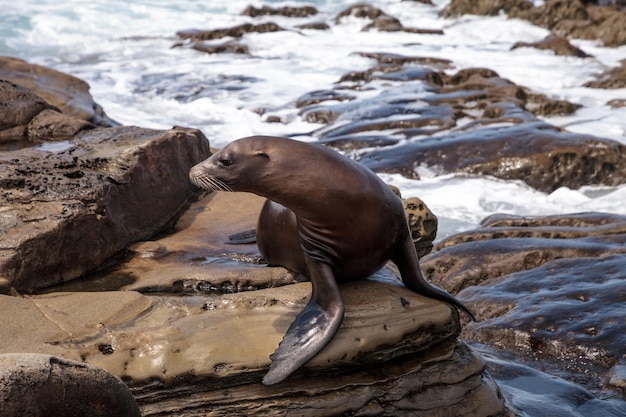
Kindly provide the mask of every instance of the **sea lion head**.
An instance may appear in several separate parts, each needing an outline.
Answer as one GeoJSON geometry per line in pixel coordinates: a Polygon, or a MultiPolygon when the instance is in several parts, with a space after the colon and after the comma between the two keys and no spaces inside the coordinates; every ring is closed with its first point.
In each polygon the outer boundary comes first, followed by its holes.
{"type": "Polygon", "coordinates": [[[237,140],[230,143],[207,159],[191,168],[189,175],[191,182],[200,188],[217,191],[244,191],[252,192],[256,191],[260,180],[268,175],[270,160],[268,149],[269,144],[260,137],[251,137],[237,140]]]}

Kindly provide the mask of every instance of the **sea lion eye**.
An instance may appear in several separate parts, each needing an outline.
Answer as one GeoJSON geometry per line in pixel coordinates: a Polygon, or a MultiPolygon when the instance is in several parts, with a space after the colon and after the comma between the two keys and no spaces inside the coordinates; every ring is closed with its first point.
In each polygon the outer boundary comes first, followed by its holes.
{"type": "Polygon", "coordinates": [[[222,165],[227,167],[232,165],[233,163],[233,161],[229,159],[223,158],[225,159],[220,159],[219,161],[222,165]]]}

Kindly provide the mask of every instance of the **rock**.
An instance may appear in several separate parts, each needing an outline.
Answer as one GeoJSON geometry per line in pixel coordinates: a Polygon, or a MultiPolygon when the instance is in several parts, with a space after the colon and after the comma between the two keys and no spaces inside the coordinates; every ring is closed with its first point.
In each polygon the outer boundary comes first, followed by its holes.
{"type": "Polygon", "coordinates": [[[403,204],[413,241],[419,258],[421,258],[426,255],[432,250],[437,231],[438,223],[437,217],[430,210],[422,200],[416,197],[412,197],[407,199],[403,199],[403,204]]]}
{"type": "Polygon", "coordinates": [[[120,125],[107,116],[100,105],[96,104],[89,92],[89,85],[84,81],[70,75],[12,57],[0,57],[0,80],[5,80],[23,87],[42,98],[51,106],[58,109],[65,115],[84,120],[97,126],[110,127],[120,125]]]}
{"type": "Polygon", "coordinates": [[[264,22],[266,23],[255,24],[247,23],[229,28],[210,30],[201,30],[193,29],[180,31],[175,34],[183,40],[202,41],[216,39],[227,37],[240,38],[247,33],[257,32],[258,33],[263,33],[280,31],[285,30],[273,22],[264,22]]]}
{"type": "Polygon", "coordinates": [[[550,372],[568,369],[573,380],[596,392],[608,384],[613,368],[623,360],[626,325],[620,318],[625,314],[623,295],[626,287],[620,273],[626,265],[626,216],[597,213],[581,214],[539,217],[497,216],[486,219],[482,228],[453,236],[439,243],[434,252],[421,260],[422,267],[433,282],[454,293],[476,312],[479,322],[467,324],[462,332],[464,338],[511,352],[524,361],[538,363],[550,372]]]}
{"type": "Polygon", "coordinates": [[[560,36],[568,36],[576,38],[601,40],[605,46],[618,46],[626,44],[626,10],[601,2],[597,5],[592,2],[576,0],[549,0],[540,3],[540,7],[534,7],[533,2],[526,0],[452,0],[441,12],[442,17],[455,17],[465,14],[488,15],[496,15],[501,11],[507,13],[509,17],[525,19],[536,25],[548,28],[554,33],[560,36]]]}
{"type": "Polygon", "coordinates": [[[169,131],[160,131],[128,127],[88,130],[59,147],[51,150],[28,148],[0,153],[0,217],[4,227],[0,249],[0,275],[11,281],[11,285],[19,291],[29,292],[76,278],[98,267],[105,261],[134,242],[145,239],[171,224],[195,193],[187,178],[188,168],[210,155],[208,140],[197,130],[177,128],[169,131]]]}
{"type": "MultiPolygon", "coordinates": [[[[328,415],[371,408],[378,409],[380,415],[447,415],[453,407],[458,416],[508,415],[498,389],[483,369],[485,364],[465,345],[453,337],[459,329],[456,314],[446,305],[417,295],[401,287],[365,281],[348,285],[342,289],[347,305],[347,317],[338,334],[325,350],[287,382],[268,389],[259,382],[269,363],[269,356],[289,324],[306,301],[310,290],[309,284],[291,285],[275,289],[223,296],[216,299],[147,297],[131,292],[53,294],[25,299],[3,296],[0,305],[3,314],[31,310],[34,314],[23,314],[16,326],[28,330],[0,338],[0,352],[25,346],[32,351],[55,351],[69,357],[80,357],[89,364],[95,364],[127,380],[144,416],[162,413],[175,414],[192,411],[234,415],[271,415],[291,410],[298,413],[314,410],[315,415],[328,415]],[[257,407],[266,402],[270,407],[257,407]]],[[[12,324],[2,328],[1,332],[16,331],[12,324]]]]}
{"type": "Polygon", "coordinates": [[[210,54],[221,53],[249,54],[249,49],[246,45],[233,41],[226,41],[228,42],[218,43],[196,42],[191,45],[192,50],[193,49],[201,52],[205,52],[210,54]]]}
{"type": "Polygon", "coordinates": [[[618,88],[626,88],[626,60],[622,60],[619,67],[612,68],[599,75],[596,80],[587,82],[584,85],[585,87],[596,88],[615,89],[618,88]]]}
{"type": "Polygon", "coordinates": [[[368,71],[342,78],[342,83],[357,82],[362,85],[378,78],[395,82],[379,94],[339,103],[320,102],[306,106],[310,96],[306,96],[300,114],[307,121],[327,124],[313,133],[321,142],[345,150],[378,145],[376,149],[366,149],[353,155],[360,162],[378,172],[399,173],[410,178],[419,178],[418,168],[425,167],[438,174],[457,172],[493,176],[508,180],[521,180],[541,191],[550,192],[562,186],[573,188],[594,184],[614,186],[626,182],[626,147],[619,142],[587,135],[570,133],[538,119],[535,114],[551,115],[572,113],[581,106],[560,100],[551,100],[500,77],[493,70],[482,68],[467,68],[451,75],[405,64],[415,62],[416,58],[382,54],[363,55],[377,59],[379,65],[368,71]],[[381,147],[397,143],[403,139],[410,139],[400,147],[381,147]],[[457,119],[472,119],[457,128],[457,119]],[[454,127],[454,133],[443,134],[454,127]]]}
{"type": "Polygon", "coordinates": [[[359,3],[348,7],[336,15],[334,19],[335,24],[340,24],[344,18],[351,16],[358,18],[365,18],[371,20],[362,30],[367,31],[374,29],[386,32],[395,32],[400,31],[412,33],[433,34],[443,34],[442,30],[412,28],[405,28],[400,21],[396,18],[387,14],[382,10],[365,3],[359,3]]]}
{"type": "Polygon", "coordinates": [[[531,47],[539,49],[545,49],[552,50],[556,55],[567,56],[572,56],[584,58],[590,57],[591,56],[578,48],[572,45],[567,39],[563,37],[550,35],[543,40],[535,43],[517,42],[511,47],[512,50],[523,47],[531,47]]]}
{"type": "Polygon", "coordinates": [[[481,175],[490,175],[507,180],[518,179],[541,191],[551,192],[560,187],[578,188],[584,185],[599,184],[614,186],[626,182],[626,147],[620,143],[605,139],[565,132],[555,127],[542,122],[534,122],[505,127],[484,128],[469,132],[422,140],[404,145],[401,149],[382,149],[369,152],[361,159],[362,163],[376,171],[400,173],[408,177],[417,178],[416,168],[422,165],[436,169],[438,173],[453,172],[464,172],[481,175]],[[477,148],[481,149],[480,154],[475,153],[477,148]]]}
{"type": "Polygon", "coordinates": [[[60,417],[83,416],[105,417],[112,416],[141,416],[139,409],[127,386],[118,378],[105,371],[94,366],[48,355],[36,354],[0,354],[0,416],[56,416],[60,417]]]}
{"type": "Polygon", "coordinates": [[[502,11],[508,13],[513,9],[518,8],[525,10],[533,7],[532,1],[524,0],[452,0],[440,13],[441,16],[447,18],[456,17],[467,14],[492,16],[496,16],[502,11]]]}
{"type": "Polygon", "coordinates": [[[0,80],[0,107],[3,113],[3,119],[0,123],[0,143],[3,149],[13,149],[28,146],[45,141],[56,141],[68,139],[82,131],[94,128],[92,124],[84,120],[63,114],[40,97],[23,87],[8,81],[0,80]]]}
{"type": "Polygon", "coordinates": [[[312,6],[305,6],[293,7],[287,6],[275,8],[265,5],[259,8],[250,5],[240,14],[253,17],[272,15],[278,15],[297,18],[306,17],[317,14],[318,10],[312,6]]]}

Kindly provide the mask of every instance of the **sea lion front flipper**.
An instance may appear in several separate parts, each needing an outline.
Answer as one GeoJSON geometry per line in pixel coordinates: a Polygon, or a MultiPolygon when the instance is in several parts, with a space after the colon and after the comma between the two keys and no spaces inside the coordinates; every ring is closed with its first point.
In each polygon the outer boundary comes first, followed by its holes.
{"type": "Polygon", "coordinates": [[[312,261],[309,265],[314,267],[310,272],[310,277],[313,289],[311,298],[305,307],[297,316],[290,326],[275,352],[270,357],[272,361],[269,370],[262,380],[265,385],[271,385],[281,382],[297,369],[311,359],[328,344],[337,331],[343,320],[344,314],[344,306],[330,266],[312,261]]]}
{"type": "Polygon", "coordinates": [[[406,235],[400,242],[396,250],[391,259],[398,268],[404,285],[409,289],[424,296],[437,299],[451,304],[465,312],[472,321],[476,321],[475,317],[469,309],[453,296],[441,289],[429,283],[423,276],[414,244],[408,231],[406,235]]]}

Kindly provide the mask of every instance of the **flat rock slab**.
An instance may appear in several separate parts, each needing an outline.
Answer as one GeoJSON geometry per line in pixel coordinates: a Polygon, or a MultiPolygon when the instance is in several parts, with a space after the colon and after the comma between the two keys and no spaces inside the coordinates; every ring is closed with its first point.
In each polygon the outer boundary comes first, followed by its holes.
{"type": "Polygon", "coordinates": [[[195,412],[231,413],[235,415],[280,415],[288,411],[313,415],[328,415],[370,408],[378,410],[379,415],[446,415],[454,410],[461,415],[505,415],[506,409],[496,386],[484,370],[484,364],[471,350],[456,340],[459,329],[458,318],[447,305],[418,295],[402,287],[368,281],[347,284],[341,288],[347,309],[346,319],[335,338],[321,353],[288,381],[273,387],[264,387],[259,381],[269,364],[269,358],[293,319],[304,306],[310,294],[310,284],[304,283],[272,289],[213,297],[152,297],[133,292],[60,293],[24,298],[0,296],[0,311],[5,317],[21,311],[22,316],[1,330],[0,352],[27,350],[81,360],[104,369],[125,379],[140,403],[143,415],[190,415],[195,412]]]}
{"type": "Polygon", "coordinates": [[[106,260],[132,243],[149,237],[173,222],[196,192],[187,178],[189,168],[210,155],[209,144],[203,134],[196,130],[179,128],[168,131],[161,131],[128,127],[89,130],[59,147],[27,148],[0,153],[0,278],[4,279],[4,287],[15,287],[19,292],[30,292],[79,277],[98,267],[106,260]]]}

